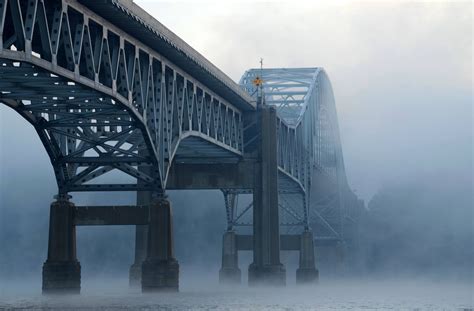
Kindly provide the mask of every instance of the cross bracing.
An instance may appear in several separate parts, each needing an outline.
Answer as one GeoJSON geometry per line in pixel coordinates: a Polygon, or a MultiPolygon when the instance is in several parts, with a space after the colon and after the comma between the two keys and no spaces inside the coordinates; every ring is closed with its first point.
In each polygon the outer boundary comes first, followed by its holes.
{"type": "MultiPolygon", "coordinates": [[[[133,190],[165,187],[171,163],[175,157],[194,159],[197,154],[201,157],[242,157],[242,104],[233,105],[204,84],[151,48],[75,1],[0,0],[0,77],[0,100],[17,110],[35,126],[46,147],[56,169],[56,176],[61,191],[115,190],[133,190]],[[113,170],[122,172],[144,182],[125,184],[93,184],[94,179],[113,170]],[[151,165],[155,168],[148,177],[137,171],[136,165],[151,165]],[[80,166],[88,167],[79,173],[80,166]]],[[[250,102],[246,108],[253,108],[250,102]]]]}

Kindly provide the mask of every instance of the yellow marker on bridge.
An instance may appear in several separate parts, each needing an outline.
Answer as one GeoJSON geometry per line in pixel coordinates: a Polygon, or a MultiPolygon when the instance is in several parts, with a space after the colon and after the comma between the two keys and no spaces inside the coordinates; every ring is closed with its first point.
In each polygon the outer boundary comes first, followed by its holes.
{"type": "Polygon", "coordinates": [[[263,85],[263,80],[259,77],[258,76],[253,80],[253,84],[257,86],[258,87],[262,85],[263,85]]]}

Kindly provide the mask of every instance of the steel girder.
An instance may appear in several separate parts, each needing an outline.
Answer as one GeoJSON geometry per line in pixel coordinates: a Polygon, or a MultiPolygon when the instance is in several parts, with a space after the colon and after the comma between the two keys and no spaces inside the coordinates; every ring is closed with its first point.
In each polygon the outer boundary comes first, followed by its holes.
{"type": "Polygon", "coordinates": [[[217,163],[220,157],[227,159],[241,157],[243,152],[242,111],[159,53],[74,0],[0,0],[0,101],[16,110],[35,127],[53,163],[60,193],[76,191],[148,190],[165,188],[171,163],[177,156],[183,162],[211,156],[217,163]],[[125,178],[107,178],[103,175],[119,171],[125,174],[125,178]],[[136,168],[140,165],[149,165],[153,167],[148,175],[136,168]]]}

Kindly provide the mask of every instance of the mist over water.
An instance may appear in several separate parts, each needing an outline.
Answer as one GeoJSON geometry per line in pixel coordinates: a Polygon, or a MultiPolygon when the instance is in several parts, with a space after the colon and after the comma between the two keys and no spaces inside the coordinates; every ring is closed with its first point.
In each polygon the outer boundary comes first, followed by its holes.
{"type": "MultiPolygon", "coordinates": [[[[280,2],[255,4],[255,10],[248,10],[249,3],[234,3],[229,6],[216,3],[206,3],[183,19],[192,4],[185,1],[159,3],[147,0],[138,2],[236,80],[263,55],[267,67],[323,66],[328,72],[334,87],[349,185],[364,199],[367,208],[359,228],[361,242],[348,263],[342,264],[337,251],[316,247],[316,264],[320,274],[319,284],[308,287],[295,286],[295,279],[298,257],[297,252],[282,252],[282,262],[286,265],[288,286],[283,289],[247,288],[247,270],[252,258],[250,251],[239,253],[239,265],[242,272],[242,286],[224,287],[218,285],[218,272],[221,262],[222,235],[226,227],[223,195],[218,191],[176,191],[168,193],[173,207],[175,255],[180,264],[180,294],[141,294],[139,289],[128,288],[128,271],[134,259],[135,228],[131,226],[77,227],[77,254],[82,267],[82,290],[80,296],[41,296],[41,269],[47,255],[49,207],[57,188],[49,159],[32,127],[12,110],[0,104],[0,309],[70,309],[259,310],[458,310],[474,308],[474,261],[472,77],[472,3],[367,3],[319,6],[303,1],[301,6],[280,2]],[[283,24],[291,19],[301,21],[283,24]]],[[[76,205],[135,204],[134,193],[90,194],[72,194],[76,205]]]]}
{"type": "Polygon", "coordinates": [[[437,282],[413,279],[389,280],[376,280],[367,278],[330,280],[322,278],[320,285],[305,287],[290,285],[284,288],[249,288],[245,286],[233,287],[218,287],[215,280],[209,279],[208,274],[202,273],[189,273],[185,267],[182,279],[183,284],[179,293],[142,294],[139,289],[129,289],[127,278],[86,278],[83,282],[83,289],[80,296],[42,296],[38,288],[40,278],[27,283],[31,285],[25,288],[24,282],[13,282],[3,294],[0,304],[0,308],[11,308],[54,309],[58,310],[71,309],[112,310],[266,310],[431,310],[466,310],[472,307],[472,289],[467,283],[451,282],[437,282]]]}

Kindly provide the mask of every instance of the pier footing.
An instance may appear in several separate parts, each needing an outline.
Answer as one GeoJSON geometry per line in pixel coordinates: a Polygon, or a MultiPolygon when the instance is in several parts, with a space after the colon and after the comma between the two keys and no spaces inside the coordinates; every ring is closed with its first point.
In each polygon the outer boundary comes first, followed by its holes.
{"type": "Polygon", "coordinates": [[[57,198],[57,200],[51,204],[50,211],[49,236],[48,245],[48,257],[43,266],[42,279],[42,290],[44,294],[57,293],[80,293],[81,283],[81,267],[76,257],[76,234],[74,222],[74,213],[75,207],[73,203],[69,201],[69,196],[64,195],[57,198]]]}
{"type": "Polygon", "coordinates": [[[147,245],[147,256],[141,267],[141,278],[142,292],[171,291],[179,291],[179,265],[174,257],[173,250],[173,237],[171,205],[168,200],[164,197],[153,198],[150,209],[147,245]]]}
{"type": "Polygon", "coordinates": [[[296,272],[296,284],[306,284],[313,283],[318,281],[319,273],[315,266],[314,245],[313,240],[313,236],[312,232],[307,230],[301,234],[300,246],[300,250],[299,267],[296,272]]]}
{"type": "Polygon", "coordinates": [[[219,282],[222,284],[241,284],[241,271],[238,266],[238,252],[236,240],[236,235],[235,231],[230,230],[225,232],[223,236],[222,255],[222,265],[219,271],[219,282]]]}

